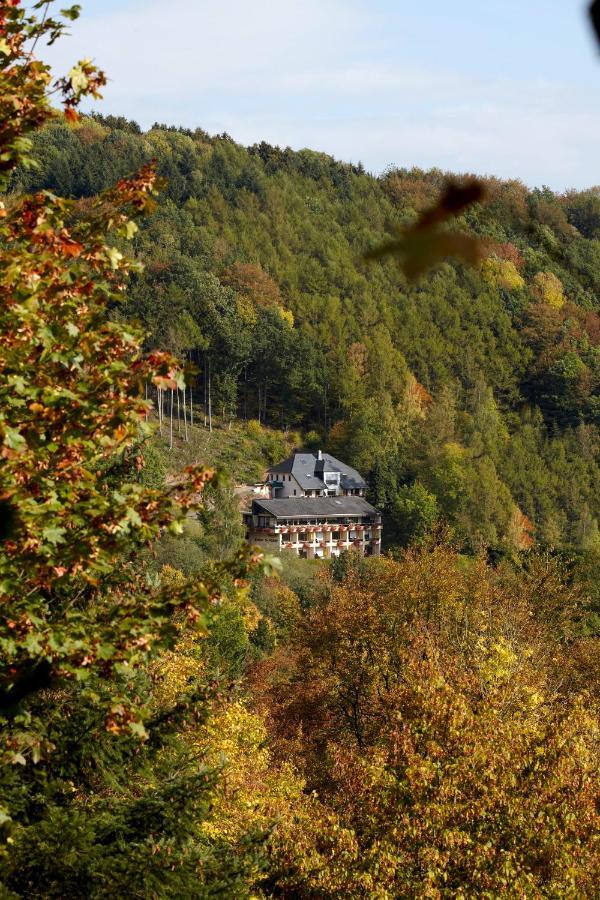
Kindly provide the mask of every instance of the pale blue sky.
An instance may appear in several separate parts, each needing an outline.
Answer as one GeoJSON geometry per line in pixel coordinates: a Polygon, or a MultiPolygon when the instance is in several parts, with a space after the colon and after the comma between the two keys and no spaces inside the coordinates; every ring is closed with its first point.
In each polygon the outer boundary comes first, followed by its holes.
{"type": "Polygon", "coordinates": [[[547,184],[558,190],[600,184],[600,60],[587,23],[584,0],[394,0],[133,0],[82,0],[83,17],[52,52],[53,63],[62,70],[81,56],[91,56],[112,78],[99,110],[135,118],[144,128],[156,121],[229,133],[244,145],[262,140],[299,149],[307,146],[353,162],[360,160],[374,173],[390,165],[432,167],[520,178],[530,185],[547,184]]]}

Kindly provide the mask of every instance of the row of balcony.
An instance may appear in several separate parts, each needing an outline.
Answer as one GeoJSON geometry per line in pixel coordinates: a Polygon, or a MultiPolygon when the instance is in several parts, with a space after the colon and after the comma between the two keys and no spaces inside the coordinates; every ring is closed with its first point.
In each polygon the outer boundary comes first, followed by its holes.
{"type": "MultiPolygon", "coordinates": [[[[281,546],[285,549],[294,549],[298,547],[308,548],[315,547],[322,547],[320,548],[331,547],[348,548],[351,546],[358,546],[363,544],[363,540],[358,539],[354,540],[333,540],[328,542],[323,540],[307,541],[283,542],[281,546]]],[[[370,538],[365,541],[373,546],[377,546],[380,542],[378,538],[370,538]]]]}
{"type": "Polygon", "coordinates": [[[295,531],[289,530],[278,530],[266,528],[251,529],[250,534],[262,535],[267,534],[281,537],[284,542],[318,545],[327,543],[332,544],[348,545],[350,543],[373,542],[377,544],[380,540],[380,529],[346,529],[343,533],[342,529],[331,530],[327,533],[324,529],[311,531],[299,529],[295,531]]]}
{"type": "Polygon", "coordinates": [[[289,525],[263,526],[254,527],[250,524],[248,527],[257,532],[276,535],[278,534],[315,533],[316,531],[329,533],[336,532],[346,533],[347,532],[361,532],[366,531],[380,533],[383,526],[377,524],[371,525],[367,524],[345,525],[318,524],[313,525],[299,525],[293,526],[289,525]]]}

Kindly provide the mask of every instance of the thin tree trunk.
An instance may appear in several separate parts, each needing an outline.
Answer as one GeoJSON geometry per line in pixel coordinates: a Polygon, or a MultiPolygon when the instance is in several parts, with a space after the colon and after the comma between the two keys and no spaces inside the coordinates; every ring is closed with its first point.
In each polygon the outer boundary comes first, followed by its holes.
{"type": "Polygon", "coordinates": [[[179,390],[177,387],[177,408],[178,430],[178,434],[181,434],[181,420],[180,401],[179,390]]]}
{"type": "Polygon", "coordinates": [[[170,417],[170,444],[169,449],[173,449],[173,416],[174,406],[173,389],[171,389],[170,417]]]}
{"type": "Polygon", "coordinates": [[[204,355],[204,395],[204,427],[207,428],[207,408],[208,386],[208,379],[207,356],[205,352],[204,355]]]}
{"type": "Polygon", "coordinates": [[[212,432],[212,384],[211,373],[210,360],[208,366],[208,413],[209,431],[212,432]]]}
{"type": "Polygon", "coordinates": [[[184,434],[185,440],[187,443],[189,439],[188,436],[187,414],[186,399],[186,390],[184,386],[183,393],[183,403],[184,425],[184,434]]]}
{"type": "Polygon", "coordinates": [[[190,425],[193,429],[193,401],[192,388],[190,385],[190,425]]]}
{"type": "Polygon", "coordinates": [[[159,432],[162,437],[163,432],[162,427],[163,422],[162,397],[162,393],[161,389],[157,386],[157,403],[159,423],[159,432]]]}

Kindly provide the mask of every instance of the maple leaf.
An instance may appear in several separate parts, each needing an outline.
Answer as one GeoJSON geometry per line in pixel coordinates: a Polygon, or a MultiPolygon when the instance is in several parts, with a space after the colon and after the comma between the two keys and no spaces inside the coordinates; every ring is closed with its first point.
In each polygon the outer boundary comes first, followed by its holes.
{"type": "Polygon", "coordinates": [[[408,279],[415,280],[428,269],[448,257],[458,258],[470,265],[476,265],[489,251],[487,244],[476,237],[463,232],[448,230],[441,228],[447,221],[469,206],[484,199],[485,191],[483,183],[475,179],[470,179],[463,184],[449,182],[435,205],[424,212],[414,225],[399,230],[394,238],[365,253],[365,259],[378,260],[394,254],[408,279]]]}

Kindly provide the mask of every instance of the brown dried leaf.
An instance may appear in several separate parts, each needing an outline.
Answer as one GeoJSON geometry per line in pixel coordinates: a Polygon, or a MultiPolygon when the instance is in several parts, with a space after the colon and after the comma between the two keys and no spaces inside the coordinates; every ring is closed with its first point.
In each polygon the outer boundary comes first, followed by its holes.
{"type": "Polygon", "coordinates": [[[449,182],[436,205],[425,212],[414,225],[403,230],[397,237],[367,252],[365,258],[375,260],[391,255],[396,255],[404,272],[409,279],[416,279],[432,266],[449,257],[457,258],[471,265],[475,265],[489,253],[489,243],[467,233],[439,229],[440,225],[469,206],[484,199],[485,189],[483,183],[475,179],[470,179],[463,183],[449,182]]]}

